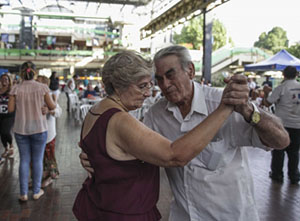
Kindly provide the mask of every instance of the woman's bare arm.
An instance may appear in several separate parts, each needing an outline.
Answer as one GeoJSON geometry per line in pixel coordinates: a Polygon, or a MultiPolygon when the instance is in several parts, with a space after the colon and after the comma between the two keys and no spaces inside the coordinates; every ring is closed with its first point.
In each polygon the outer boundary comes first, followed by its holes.
{"type": "Polygon", "coordinates": [[[10,113],[15,111],[15,96],[14,95],[10,95],[9,97],[8,108],[8,112],[10,113]]]}
{"type": "Polygon", "coordinates": [[[128,114],[123,112],[115,114],[111,119],[108,126],[108,134],[112,135],[111,139],[117,147],[121,149],[125,152],[139,159],[156,165],[165,167],[182,166],[186,164],[201,152],[210,142],[228,117],[232,112],[232,107],[221,104],[220,106],[201,123],[188,133],[173,142],[148,128],[128,114]]]}
{"type": "Polygon", "coordinates": [[[56,104],[53,100],[49,93],[46,93],[44,97],[45,102],[49,110],[54,110],[56,108],[56,104]]]}

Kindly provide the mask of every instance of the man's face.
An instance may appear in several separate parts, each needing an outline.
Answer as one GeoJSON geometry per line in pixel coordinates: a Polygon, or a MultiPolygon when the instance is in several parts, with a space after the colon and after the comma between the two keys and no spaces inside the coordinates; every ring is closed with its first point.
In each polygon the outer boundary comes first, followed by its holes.
{"type": "Polygon", "coordinates": [[[88,89],[89,91],[93,91],[94,90],[93,85],[89,83],[88,85],[88,89]]]}
{"type": "Polygon", "coordinates": [[[167,100],[175,104],[183,102],[187,100],[191,100],[193,92],[192,80],[194,76],[194,67],[191,63],[187,71],[183,70],[179,61],[178,57],[174,55],[170,55],[165,57],[164,57],[155,63],[156,70],[155,77],[160,88],[163,94],[167,100]]]}

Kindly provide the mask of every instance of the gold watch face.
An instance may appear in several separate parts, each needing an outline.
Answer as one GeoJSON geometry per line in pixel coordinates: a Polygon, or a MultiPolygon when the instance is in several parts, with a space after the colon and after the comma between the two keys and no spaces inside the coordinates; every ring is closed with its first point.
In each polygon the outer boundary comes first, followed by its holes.
{"type": "Polygon", "coordinates": [[[255,125],[256,124],[260,121],[260,114],[258,112],[254,112],[252,116],[252,121],[255,125]]]}

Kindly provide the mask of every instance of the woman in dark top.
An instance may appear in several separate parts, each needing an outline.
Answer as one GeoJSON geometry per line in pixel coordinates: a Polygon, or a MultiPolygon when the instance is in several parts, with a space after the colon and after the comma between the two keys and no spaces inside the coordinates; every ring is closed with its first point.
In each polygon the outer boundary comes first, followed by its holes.
{"type": "Polygon", "coordinates": [[[52,93],[53,94],[54,94],[56,98],[55,102],[57,102],[60,94],[59,87],[59,79],[56,75],[56,74],[55,70],[54,73],[53,71],[50,77],[50,83],[49,87],[52,93]]]}
{"type": "Polygon", "coordinates": [[[174,167],[183,166],[201,152],[214,136],[232,111],[232,107],[222,104],[200,124],[195,127],[191,132],[187,133],[179,139],[172,142],[148,128],[127,112],[142,107],[144,99],[151,95],[152,81],[152,63],[144,59],[139,55],[130,51],[123,51],[111,57],[103,67],[102,78],[108,96],[92,107],[85,118],[81,133],[80,146],[87,154],[92,167],[95,171],[92,176],[87,178],[78,194],[73,207],[73,212],[78,220],[123,221],[155,221],[160,220],[161,216],[156,206],[159,195],[159,166],[168,167],[174,167]]]}
{"type": "Polygon", "coordinates": [[[14,153],[14,150],[12,142],[12,135],[11,131],[14,123],[15,113],[16,112],[8,113],[8,110],[9,92],[12,86],[12,80],[9,74],[5,74],[1,75],[1,83],[2,87],[0,89],[0,134],[2,143],[5,149],[5,151],[2,155],[2,157],[7,157],[12,158],[14,153]]]}
{"type": "Polygon", "coordinates": [[[54,73],[53,71],[50,77],[50,83],[49,88],[53,91],[58,90],[59,88],[59,79],[56,75],[56,74],[55,70],[54,73]]]}

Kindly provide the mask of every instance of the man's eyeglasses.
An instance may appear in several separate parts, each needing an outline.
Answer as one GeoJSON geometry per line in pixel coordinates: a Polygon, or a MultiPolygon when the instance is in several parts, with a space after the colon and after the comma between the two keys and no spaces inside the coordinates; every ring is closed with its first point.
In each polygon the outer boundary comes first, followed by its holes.
{"type": "Polygon", "coordinates": [[[145,93],[149,90],[151,90],[153,88],[154,84],[151,80],[150,82],[144,83],[137,85],[137,86],[141,92],[142,93],[144,94],[145,93]]]}

